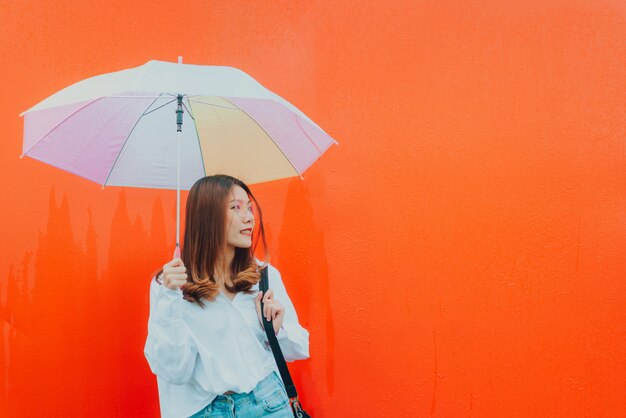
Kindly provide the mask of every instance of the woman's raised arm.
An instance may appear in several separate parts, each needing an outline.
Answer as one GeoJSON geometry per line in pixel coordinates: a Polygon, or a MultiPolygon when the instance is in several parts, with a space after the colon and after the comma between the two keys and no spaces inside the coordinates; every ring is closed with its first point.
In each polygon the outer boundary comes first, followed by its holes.
{"type": "Polygon", "coordinates": [[[148,334],[144,350],[145,355],[153,373],[167,381],[174,384],[183,384],[188,382],[191,378],[194,366],[198,352],[187,325],[182,318],[182,311],[183,295],[181,289],[171,289],[159,283],[153,278],[150,289],[150,315],[148,323],[148,334]]]}

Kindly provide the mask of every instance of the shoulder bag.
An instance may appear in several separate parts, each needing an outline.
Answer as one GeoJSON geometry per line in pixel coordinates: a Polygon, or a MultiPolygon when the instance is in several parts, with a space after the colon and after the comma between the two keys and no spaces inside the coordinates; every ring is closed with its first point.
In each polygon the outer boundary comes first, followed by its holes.
{"type": "MultiPolygon", "coordinates": [[[[303,410],[298,398],[298,395],[287,366],[273,327],[272,320],[267,320],[262,314],[263,325],[279,371],[289,399],[293,414],[295,418],[310,418],[310,416],[303,410]]],[[[268,271],[268,267],[261,269],[261,280],[258,288],[265,294],[269,287],[268,271]]],[[[261,299],[261,312],[263,312],[263,302],[261,299]]]]}

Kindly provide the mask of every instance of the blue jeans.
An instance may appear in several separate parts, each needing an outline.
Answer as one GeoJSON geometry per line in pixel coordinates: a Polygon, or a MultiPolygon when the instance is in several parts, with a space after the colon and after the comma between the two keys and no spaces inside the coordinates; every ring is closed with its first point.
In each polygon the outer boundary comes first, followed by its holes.
{"type": "Polygon", "coordinates": [[[228,395],[219,395],[206,407],[194,414],[189,418],[255,418],[259,417],[278,418],[293,418],[293,414],[282,381],[275,372],[273,372],[256,385],[252,392],[246,393],[235,393],[228,395]]]}

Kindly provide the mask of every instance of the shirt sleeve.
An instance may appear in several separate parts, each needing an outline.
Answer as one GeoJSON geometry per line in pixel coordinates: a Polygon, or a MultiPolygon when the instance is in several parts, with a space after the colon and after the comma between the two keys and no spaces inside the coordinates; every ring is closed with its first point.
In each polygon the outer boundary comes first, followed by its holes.
{"type": "Polygon", "coordinates": [[[174,384],[185,384],[191,379],[198,351],[192,338],[189,328],[182,318],[182,311],[183,295],[181,290],[172,290],[160,284],[153,279],[150,288],[150,314],[148,324],[148,334],[145,346],[144,353],[153,373],[168,382],[174,384]]]}
{"type": "MultiPolygon", "coordinates": [[[[277,335],[277,339],[286,361],[293,361],[309,358],[309,332],[299,324],[298,317],[293,304],[287,293],[279,271],[271,265],[269,267],[269,288],[274,290],[274,299],[280,302],[285,307],[285,314],[282,326],[277,335]]],[[[268,341],[266,335],[264,340],[268,341]]]]}

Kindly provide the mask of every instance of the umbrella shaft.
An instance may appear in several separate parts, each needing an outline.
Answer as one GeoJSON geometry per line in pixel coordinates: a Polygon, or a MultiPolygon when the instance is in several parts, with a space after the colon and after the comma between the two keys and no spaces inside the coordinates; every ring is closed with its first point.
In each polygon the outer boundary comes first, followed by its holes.
{"type": "Polygon", "coordinates": [[[182,99],[183,97],[180,93],[177,97],[177,108],[176,112],[177,134],[177,193],[176,234],[176,247],[179,248],[180,240],[180,157],[181,137],[183,118],[183,108],[182,99]]]}
{"type": "Polygon", "coordinates": [[[180,241],[180,158],[181,136],[181,132],[179,129],[177,136],[177,196],[177,201],[176,224],[176,246],[179,247],[180,241]]]}

